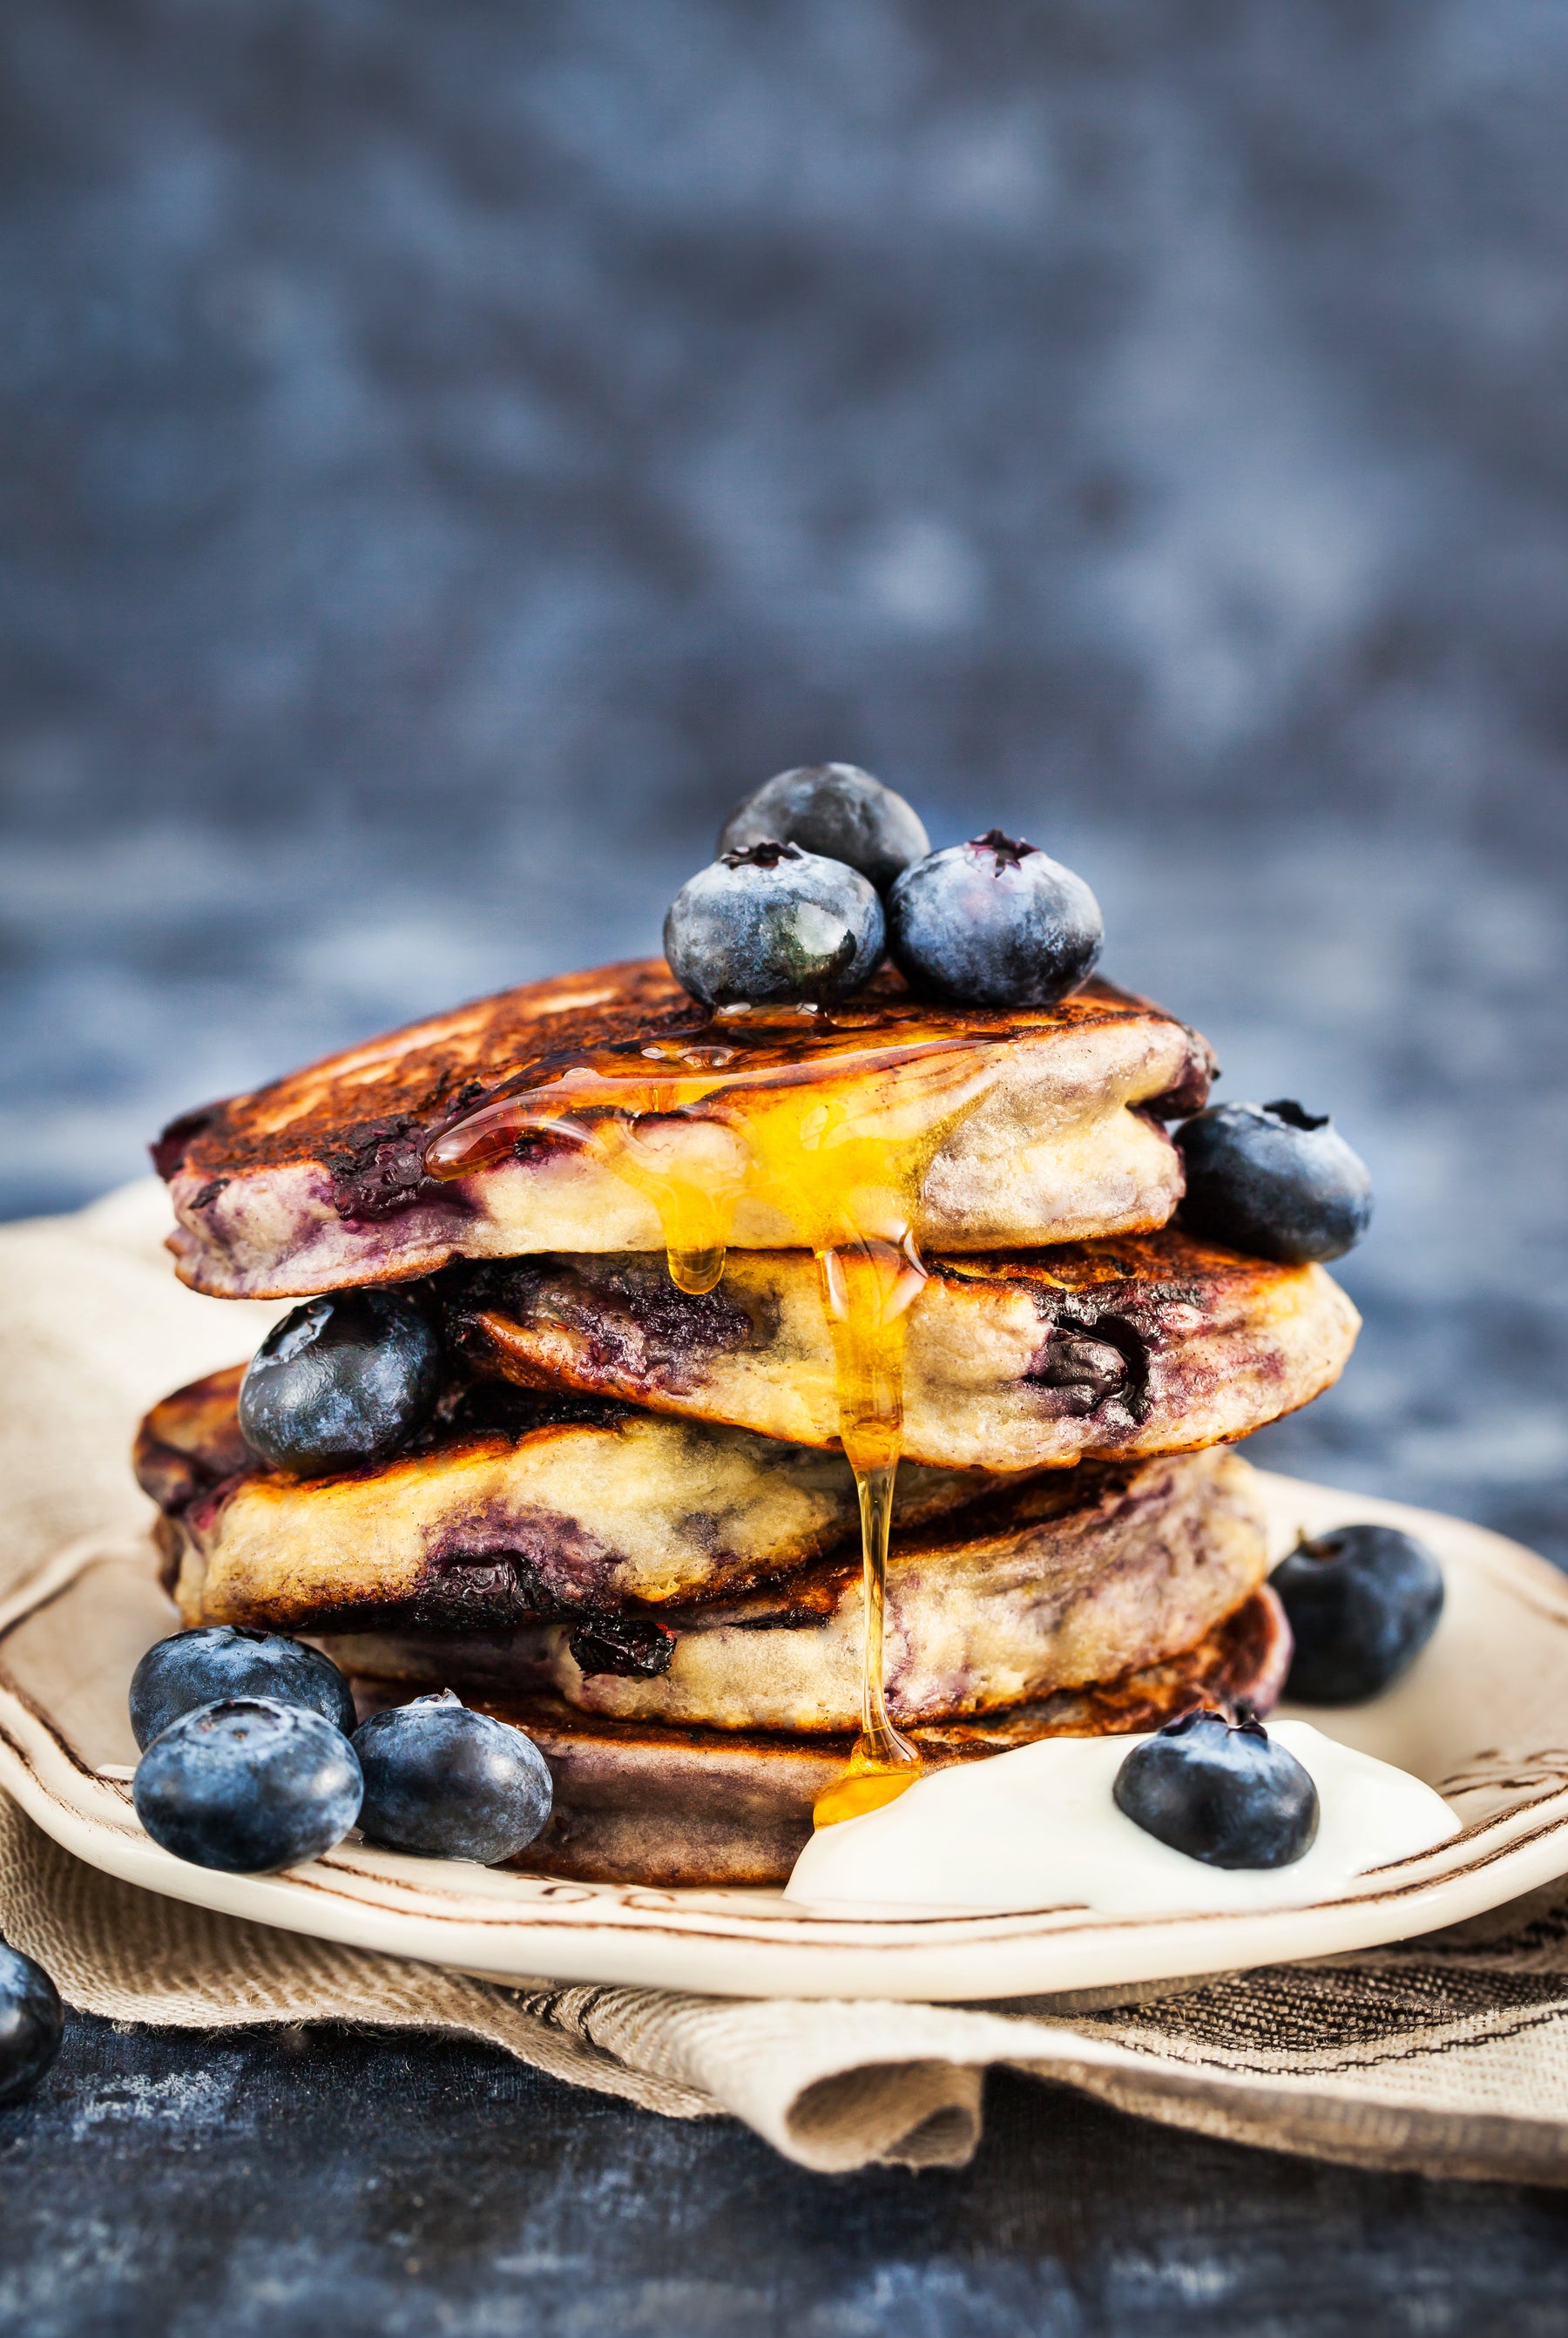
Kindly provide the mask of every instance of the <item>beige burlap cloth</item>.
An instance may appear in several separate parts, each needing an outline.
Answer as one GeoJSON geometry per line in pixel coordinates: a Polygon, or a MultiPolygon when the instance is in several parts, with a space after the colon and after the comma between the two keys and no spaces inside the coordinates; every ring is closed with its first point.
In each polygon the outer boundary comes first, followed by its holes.
{"type": "MultiPolygon", "coordinates": [[[[793,2160],[818,2170],[961,2164],[979,2140],[984,2069],[998,2062],[1065,2083],[1139,2114],[1226,2138],[1359,2164],[1458,2176],[1568,2183],[1568,1886],[1557,1887],[1448,1933],[1318,1965],[1269,1968],[1092,2012],[1041,2003],[981,2009],[877,2002],[731,2001],[609,1986],[514,1989],[223,1918],[114,1881],[66,1855],[0,1794],[0,1930],[49,1968],[70,2003],[114,2019],[191,2027],[330,2019],[446,2030],[489,2041],[553,2075],[672,2117],[738,2116],[793,2160]]],[[[0,1229],[0,1342],[5,1398],[0,1429],[0,1589],[8,1588],[65,1541],[93,1528],[143,1525],[148,1512],[123,1460],[136,1417],[179,1381],[244,1355],[274,1311],[202,1301],[177,1287],[159,1244],[167,1221],[162,1190],[149,1181],[76,1215],[0,1229]]]]}

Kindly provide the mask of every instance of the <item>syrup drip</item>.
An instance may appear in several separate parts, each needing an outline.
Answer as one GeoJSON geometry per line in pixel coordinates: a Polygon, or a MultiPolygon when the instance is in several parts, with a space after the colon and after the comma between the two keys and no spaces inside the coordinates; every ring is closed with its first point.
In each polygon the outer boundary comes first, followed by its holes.
{"type": "Polygon", "coordinates": [[[886,1574],[894,1488],[902,1439],[904,1345],[908,1312],[926,1278],[908,1233],[900,1246],[876,1238],[818,1252],[818,1264],[835,1351],[841,1443],[856,1477],[862,1534],[864,1642],[861,1733],[848,1768],[818,1798],[813,1815],[818,1828],[858,1816],[895,1798],[919,1774],[920,1754],[894,1726],[886,1707],[885,1612],[886,1574]]]}
{"type": "Polygon", "coordinates": [[[605,1051],[536,1086],[517,1082],[435,1138],[425,1157],[430,1174],[451,1180],[510,1155],[525,1136],[543,1134],[579,1147],[649,1200],[659,1213],[671,1277],[684,1292],[708,1292],[720,1282],[739,1203],[749,1196],[779,1212],[815,1255],[834,1349],[841,1442],[857,1480],[862,1534],[865,1631],[862,1732],[847,1771],[818,1799],[815,1821],[822,1827],[889,1803],[920,1774],[920,1755],[890,1722],[886,1704],[884,1626],[887,1553],[903,1423],[903,1360],[908,1313],[926,1281],[910,1223],[925,1170],[942,1138],[990,1086],[991,1069],[971,1034],[870,1044],[818,1022],[806,1039],[794,1021],[787,1052],[769,1043],[774,1027],[758,1015],[744,1036],[762,1041],[758,1048],[676,1040],[605,1051]]]}

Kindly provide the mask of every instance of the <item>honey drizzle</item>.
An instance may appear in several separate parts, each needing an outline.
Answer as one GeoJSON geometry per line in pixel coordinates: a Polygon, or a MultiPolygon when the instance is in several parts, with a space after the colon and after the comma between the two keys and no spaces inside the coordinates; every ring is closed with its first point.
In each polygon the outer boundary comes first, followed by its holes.
{"type": "Polygon", "coordinates": [[[909,1223],[926,1165],[944,1135],[984,1095],[991,1077],[970,1036],[818,1048],[776,1062],[743,1061],[750,1050],[671,1041],[636,1051],[609,1049],[539,1086],[514,1086],[446,1130],[426,1148],[426,1169],[440,1178],[457,1178],[514,1152],[520,1137],[542,1134],[578,1145],[653,1203],[660,1216],[670,1273],[679,1288],[698,1294],[719,1284],[739,1202],[749,1195],[778,1207],[815,1255],[834,1352],[841,1444],[856,1478],[861,1523],[864,1626],[861,1732],[847,1770],[825,1790],[814,1811],[818,1827],[860,1814],[894,1798],[919,1775],[920,1754],[893,1725],[886,1704],[886,1567],[903,1420],[903,1362],[908,1314],[926,1279],[909,1223]],[[689,1151],[693,1124],[704,1131],[700,1163],[671,1144],[673,1122],[689,1151]],[[848,1093],[812,1096],[837,1076],[848,1076],[848,1093]]]}
{"type": "Polygon", "coordinates": [[[833,1339],[842,1445],[856,1478],[861,1523],[864,1634],[861,1732],[848,1769],[818,1796],[813,1819],[819,1828],[862,1813],[894,1799],[918,1773],[921,1755],[893,1724],[887,1710],[885,1639],[886,1576],[894,1490],[902,1440],[904,1346],[908,1312],[926,1278],[908,1234],[902,1245],[867,1239],[817,1253],[824,1302],[833,1339]]]}

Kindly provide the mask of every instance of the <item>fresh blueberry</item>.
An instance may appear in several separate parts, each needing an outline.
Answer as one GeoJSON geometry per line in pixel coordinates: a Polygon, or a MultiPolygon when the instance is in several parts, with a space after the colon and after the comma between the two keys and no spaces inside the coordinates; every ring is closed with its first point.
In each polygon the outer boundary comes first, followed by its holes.
{"type": "Polygon", "coordinates": [[[1438,1561],[1425,1544],[1397,1528],[1367,1524],[1348,1526],[1314,1538],[1304,1537],[1273,1572],[1270,1582],[1285,1607],[1295,1642],[1287,1694],[1306,1703],[1328,1705],[1352,1704],[1373,1698],[1396,1680],[1432,1636],[1444,1605],[1444,1582],[1438,1561]]]}
{"type": "Polygon", "coordinates": [[[430,1413],[440,1390],[441,1359],[437,1334],[422,1304],[407,1293],[363,1288],[315,1299],[292,1311],[269,1333],[245,1373],[239,1399],[239,1423],[246,1444],[264,1459],[297,1476],[310,1477],[387,1458],[397,1449],[430,1413]]]}
{"type": "Polygon", "coordinates": [[[1186,1855],[1223,1869],[1273,1868],[1290,1864],[1305,1853],[1317,1835],[1319,1810],[1316,1787],[1307,1769],[1254,1718],[1233,1724],[1218,1712],[1195,1710],[1171,1722],[1131,1750],[1115,1776],[1113,1796],[1117,1806],[1145,1832],[1186,1855]]]}
{"type": "Polygon", "coordinates": [[[1211,1107],[1183,1123],[1175,1138],[1184,1161],[1186,1187],[1181,1223],[1191,1231],[1251,1254],[1291,1264],[1333,1260],[1351,1249],[1366,1232],[1372,1213],[1372,1188],[1365,1164],[1326,1116],[1308,1114],[1292,1099],[1262,1104],[1231,1103],[1211,1107]]]}
{"type": "Polygon", "coordinates": [[[366,1783],[359,1824],[366,1838],[396,1851],[492,1865],[520,1852],[538,1835],[551,1813],[554,1783],[544,1757],[525,1733],[465,1706],[454,1692],[444,1690],[375,1714],[360,1727],[354,1741],[366,1783]]]}
{"type": "Polygon", "coordinates": [[[226,1698],[260,1697],[317,1712],[348,1735],[356,1726],[355,1708],[348,1685],[336,1665],[320,1651],[281,1635],[245,1627],[210,1626],[181,1632],[159,1642],[142,1656],[132,1678],[129,1699],[132,1725],[139,1747],[144,1749],[176,1719],[201,1705],[226,1698]]]}
{"type": "Polygon", "coordinates": [[[888,949],[914,989],[969,1005],[1001,1007],[1052,1005],[1085,980],[1098,960],[1103,925],[1096,899],[1083,880],[1034,847],[993,830],[985,835],[929,855],[905,871],[893,886],[887,903],[888,949]]]}
{"type": "Polygon", "coordinates": [[[691,995],[708,1007],[750,1003],[828,1003],[845,997],[866,982],[882,956],[885,936],[883,909],[873,885],[845,863],[805,852],[796,844],[764,841],[724,853],[683,886],[667,914],[663,936],[665,957],[675,977],[691,995]]]}
{"type": "Polygon", "coordinates": [[[884,894],[903,870],[929,851],[929,840],[922,822],[903,798],[856,765],[828,763],[781,771],[734,808],[720,831],[716,847],[717,856],[766,841],[792,842],[806,851],[854,868],[884,894]]]}
{"type": "Polygon", "coordinates": [[[310,1858],[338,1842],[355,1822],[363,1793],[360,1767],[350,1740],[318,1713],[264,1698],[224,1698],[184,1714],[151,1744],[136,1770],[132,1791],[137,1815],[152,1838],[176,1856],[203,1867],[240,1873],[275,1871],[310,1858]]]}
{"type": "Polygon", "coordinates": [[[0,2105],[18,2100],[31,2093],[56,2057],[62,2039],[64,2018],[60,1997],[49,1975],[33,1960],[0,1943],[0,2105]]]}

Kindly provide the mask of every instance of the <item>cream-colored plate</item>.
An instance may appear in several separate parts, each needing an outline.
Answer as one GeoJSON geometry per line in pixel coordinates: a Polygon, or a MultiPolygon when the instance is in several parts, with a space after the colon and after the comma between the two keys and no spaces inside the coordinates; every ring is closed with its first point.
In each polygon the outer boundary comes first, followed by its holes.
{"type": "Polygon", "coordinates": [[[126,1685],[141,1652],[174,1625],[145,1543],[78,1545],[0,1608],[0,1782],[66,1849],[100,1869],[148,1889],[292,1930],[503,1978],[642,1984],[720,1995],[979,1999],[1104,1989],[1362,1948],[1463,1919],[1568,1872],[1568,1581],[1522,1547],[1456,1520],[1262,1473],[1278,1549],[1288,1548],[1297,1530],[1369,1518],[1408,1527],[1436,1547],[1446,1570],[1446,1607],[1434,1641],[1395,1690],[1365,1708],[1309,1714],[1328,1734],[1410,1770],[1446,1793],[1465,1821],[1464,1832],[1436,1850],[1367,1876],[1341,1896],[1297,1910],[1177,1918],[1108,1918],[1077,1907],[914,1920],[812,1916],[769,1891],[664,1890],[567,1882],[377,1852],[353,1841],[282,1876],[235,1877],[187,1865],[155,1846],[137,1823],[127,1784],[136,1752],[125,1714],[126,1685]]]}

